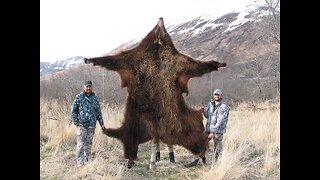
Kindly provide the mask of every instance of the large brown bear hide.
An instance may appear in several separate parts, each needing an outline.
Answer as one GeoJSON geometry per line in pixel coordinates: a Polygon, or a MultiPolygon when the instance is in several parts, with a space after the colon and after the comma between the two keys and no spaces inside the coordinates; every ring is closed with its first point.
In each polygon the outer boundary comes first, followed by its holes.
{"type": "Polygon", "coordinates": [[[204,129],[202,112],[191,108],[185,103],[183,93],[188,94],[188,82],[190,78],[202,76],[203,74],[218,70],[218,68],[226,66],[226,63],[222,63],[215,61],[204,61],[196,60],[189,56],[178,52],[173,43],[164,25],[163,19],[159,18],[157,25],[151,30],[138,46],[130,50],[125,51],[115,55],[110,55],[85,59],[85,63],[91,63],[119,73],[121,80],[121,87],[127,87],[128,93],[124,117],[124,121],[121,127],[116,129],[109,128],[104,131],[107,136],[118,138],[123,143],[124,149],[124,156],[129,159],[128,167],[134,164],[133,160],[137,157],[138,145],[154,138],[160,139],[163,143],[183,146],[195,155],[203,156],[208,146],[207,136],[203,133],[204,129]]]}

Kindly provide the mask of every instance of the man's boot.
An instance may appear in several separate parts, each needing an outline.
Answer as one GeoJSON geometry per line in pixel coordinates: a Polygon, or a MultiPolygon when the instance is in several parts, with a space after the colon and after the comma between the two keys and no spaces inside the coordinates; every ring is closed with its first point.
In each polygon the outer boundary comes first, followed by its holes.
{"type": "Polygon", "coordinates": [[[206,164],[206,157],[204,156],[201,158],[203,163],[206,164]]]}
{"type": "Polygon", "coordinates": [[[160,161],[160,152],[156,152],[156,162],[160,161]]]}
{"type": "Polygon", "coordinates": [[[199,159],[196,159],[190,163],[185,165],[185,167],[189,167],[196,166],[198,163],[199,159]]]}
{"type": "Polygon", "coordinates": [[[171,163],[175,163],[174,152],[169,152],[169,158],[171,163]]]}
{"type": "Polygon", "coordinates": [[[136,163],[132,160],[129,160],[127,166],[128,169],[132,168],[132,166],[136,163]]]}
{"type": "Polygon", "coordinates": [[[214,162],[217,162],[219,155],[217,154],[215,154],[215,157],[214,162]]]}

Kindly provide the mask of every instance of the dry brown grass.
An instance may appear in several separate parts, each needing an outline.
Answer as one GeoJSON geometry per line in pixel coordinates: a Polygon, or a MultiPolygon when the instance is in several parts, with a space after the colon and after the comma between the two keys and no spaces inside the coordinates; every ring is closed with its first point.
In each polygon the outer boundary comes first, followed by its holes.
{"type": "MultiPolygon", "coordinates": [[[[210,142],[210,149],[206,155],[208,160],[207,164],[200,163],[197,167],[185,168],[184,164],[188,163],[191,159],[191,153],[182,147],[178,146],[174,146],[176,164],[169,163],[168,150],[165,144],[161,144],[161,161],[157,163],[157,167],[154,171],[148,170],[151,146],[149,142],[139,145],[138,158],[135,166],[131,169],[126,168],[127,160],[123,158],[122,144],[118,140],[105,136],[101,131],[98,124],[97,127],[92,149],[93,155],[92,161],[84,167],[77,167],[75,161],[75,151],[76,143],[75,128],[73,124],[69,124],[70,106],[65,103],[60,104],[56,101],[48,102],[40,100],[40,175],[41,179],[153,179],[201,179],[205,180],[256,179],[280,179],[280,107],[279,102],[275,103],[265,102],[257,104],[251,103],[244,103],[231,110],[229,119],[228,128],[223,140],[224,148],[222,156],[216,163],[212,163],[212,142],[210,142]]],[[[102,107],[104,120],[107,127],[119,127],[123,119],[124,107],[102,107]]]]}

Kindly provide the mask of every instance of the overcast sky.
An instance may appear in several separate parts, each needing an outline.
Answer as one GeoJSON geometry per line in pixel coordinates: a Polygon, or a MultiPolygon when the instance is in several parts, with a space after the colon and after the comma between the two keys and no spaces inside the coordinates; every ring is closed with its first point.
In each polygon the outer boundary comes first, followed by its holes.
{"type": "Polygon", "coordinates": [[[241,6],[245,3],[254,2],[254,0],[156,0],[62,0],[40,0],[40,61],[54,61],[76,56],[82,56],[86,57],[95,56],[99,56],[112,50],[121,44],[137,37],[145,36],[156,24],[159,17],[163,17],[166,26],[176,22],[181,22],[182,19],[199,16],[204,13],[226,13],[231,10],[241,6]]]}

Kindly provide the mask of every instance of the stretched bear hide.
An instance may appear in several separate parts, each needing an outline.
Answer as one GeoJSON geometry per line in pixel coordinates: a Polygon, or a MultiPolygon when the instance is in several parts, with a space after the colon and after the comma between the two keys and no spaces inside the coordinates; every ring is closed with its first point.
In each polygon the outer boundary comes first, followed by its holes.
{"type": "Polygon", "coordinates": [[[202,76],[203,74],[218,70],[218,68],[226,66],[226,63],[222,63],[215,61],[204,61],[196,60],[189,56],[178,52],[173,43],[164,25],[163,19],[160,17],[158,22],[155,26],[140,43],[137,47],[120,53],[115,55],[110,55],[85,59],[85,63],[92,63],[101,67],[118,72],[121,79],[121,87],[127,87],[128,93],[124,118],[124,122],[120,128],[113,129],[109,128],[103,132],[107,135],[119,139],[123,143],[124,149],[124,157],[129,159],[128,167],[134,164],[133,160],[137,158],[138,146],[140,144],[156,138],[167,144],[179,145],[184,147],[194,154],[203,156],[208,147],[208,143],[207,136],[203,133],[204,129],[202,112],[191,108],[186,104],[182,94],[188,95],[188,82],[190,78],[202,76]]]}

